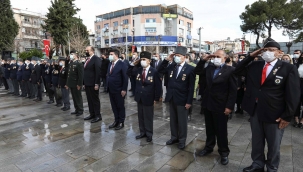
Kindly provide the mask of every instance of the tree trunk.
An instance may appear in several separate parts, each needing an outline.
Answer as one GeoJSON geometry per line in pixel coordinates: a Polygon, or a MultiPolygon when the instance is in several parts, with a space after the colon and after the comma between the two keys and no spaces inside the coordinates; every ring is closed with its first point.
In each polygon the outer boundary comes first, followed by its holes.
{"type": "Polygon", "coordinates": [[[62,51],[63,57],[66,57],[65,46],[66,45],[62,45],[62,51]]]}
{"type": "Polygon", "coordinates": [[[259,32],[256,32],[257,37],[256,41],[256,45],[258,49],[260,48],[259,43],[259,39],[260,35],[259,32]]]}

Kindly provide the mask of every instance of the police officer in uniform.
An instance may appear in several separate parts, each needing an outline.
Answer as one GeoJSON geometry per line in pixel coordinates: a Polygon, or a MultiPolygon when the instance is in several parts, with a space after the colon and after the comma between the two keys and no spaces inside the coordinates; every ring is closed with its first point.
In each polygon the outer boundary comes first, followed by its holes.
{"type": "Polygon", "coordinates": [[[135,139],[139,139],[147,136],[147,142],[151,142],[153,134],[153,127],[154,105],[154,101],[159,101],[160,95],[161,97],[162,83],[159,74],[155,68],[151,67],[151,53],[147,52],[140,52],[140,62],[142,67],[139,68],[137,74],[136,81],[135,100],[138,104],[138,115],[140,134],[135,139]]]}
{"type": "Polygon", "coordinates": [[[191,66],[185,62],[185,57],[187,52],[187,48],[182,46],[176,46],[176,52],[172,54],[162,62],[161,66],[159,67],[158,72],[164,74],[169,74],[168,80],[167,95],[165,101],[170,103],[170,117],[171,139],[165,143],[167,145],[171,145],[175,143],[179,143],[178,148],[184,150],[187,136],[187,125],[188,111],[192,104],[193,98],[194,89],[195,81],[194,67],[191,66]],[[168,66],[169,61],[172,61],[173,58],[176,64],[168,66]]]}
{"type": "Polygon", "coordinates": [[[33,65],[33,67],[30,79],[31,79],[31,83],[33,84],[33,92],[31,96],[34,97],[35,97],[36,94],[37,96],[37,98],[33,101],[42,101],[41,88],[41,68],[39,64],[37,63],[39,59],[38,57],[32,57],[31,61],[33,65]]]}
{"type": "Polygon", "coordinates": [[[62,57],[60,57],[59,60],[60,71],[59,72],[59,87],[61,88],[63,104],[65,106],[60,110],[66,111],[70,109],[69,92],[69,88],[66,86],[68,73],[68,68],[65,63],[66,62],[66,58],[62,57]]]}
{"type": "Polygon", "coordinates": [[[66,87],[69,88],[72,95],[73,100],[75,109],[75,111],[70,114],[74,114],[77,116],[79,116],[83,114],[83,101],[81,93],[81,89],[83,85],[83,75],[84,69],[83,65],[79,59],[78,54],[79,53],[75,51],[71,51],[70,56],[70,60],[68,76],[67,80],[66,87]]]}
{"type": "Polygon", "coordinates": [[[13,85],[14,91],[13,95],[15,96],[19,96],[19,87],[17,79],[17,73],[18,67],[16,63],[16,61],[12,56],[11,60],[10,75],[10,80],[11,80],[13,85]]]}

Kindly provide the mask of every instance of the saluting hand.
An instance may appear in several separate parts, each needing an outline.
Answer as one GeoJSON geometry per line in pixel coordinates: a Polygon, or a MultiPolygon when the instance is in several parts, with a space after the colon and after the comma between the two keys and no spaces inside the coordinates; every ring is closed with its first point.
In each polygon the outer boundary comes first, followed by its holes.
{"type": "Polygon", "coordinates": [[[225,115],[229,115],[232,111],[228,108],[225,108],[225,112],[224,113],[225,115]]]}
{"type": "Polygon", "coordinates": [[[175,55],[174,53],[172,54],[171,54],[164,60],[171,61],[172,61],[175,55]]]}
{"type": "Polygon", "coordinates": [[[279,129],[283,129],[289,125],[289,122],[286,121],[280,118],[279,118],[275,121],[278,122],[279,122],[279,129]]]}
{"type": "Polygon", "coordinates": [[[250,54],[251,57],[256,57],[261,54],[264,49],[265,48],[260,48],[262,49],[259,49],[251,53],[250,54]]]}

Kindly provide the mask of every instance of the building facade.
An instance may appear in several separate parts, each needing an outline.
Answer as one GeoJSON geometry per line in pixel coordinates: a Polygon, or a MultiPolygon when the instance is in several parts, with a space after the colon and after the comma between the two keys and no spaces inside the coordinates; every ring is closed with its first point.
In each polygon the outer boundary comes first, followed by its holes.
{"type": "Polygon", "coordinates": [[[45,46],[43,46],[43,41],[41,40],[45,39],[47,34],[42,30],[41,24],[44,24],[44,20],[47,18],[45,16],[39,13],[32,12],[30,11],[13,8],[14,16],[15,19],[19,26],[19,31],[17,36],[15,39],[15,53],[19,53],[25,51],[36,48],[37,49],[41,49],[45,46]]]}
{"type": "Polygon", "coordinates": [[[169,6],[163,5],[140,6],[127,8],[112,12],[96,16],[95,27],[95,47],[102,53],[107,52],[109,48],[118,48],[123,52],[130,54],[132,48],[138,51],[147,51],[163,53],[167,53],[178,45],[187,46],[189,49],[192,48],[193,13],[189,10],[176,4],[169,6]]]}

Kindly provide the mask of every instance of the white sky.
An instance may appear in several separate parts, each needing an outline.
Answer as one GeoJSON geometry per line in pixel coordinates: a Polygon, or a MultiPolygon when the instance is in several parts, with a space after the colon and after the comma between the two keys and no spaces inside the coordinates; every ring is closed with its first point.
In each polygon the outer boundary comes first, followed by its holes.
{"type": "MultiPolygon", "coordinates": [[[[244,10],[246,5],[251,4],[257,0],[184,0],[146,0],[142,1],[134,0],[75,0],[75,5],[82,10],[75,16],[80,16],[88,29],[94,31],[94,26],[95,16],[101,14],[125,8],[143,5],[165,4],[167,5],[178,4],[183,7],[185,7],[193,12],[194,22],[194,29],[192,33],[194,38],[198,38],[197,32],[197,28],[203,27],[201,38],[204,41],[209,41],[225,39],[230,36],[231,40],[237,38],[241,38],[243,33],[240,29],[241,21],[239,16],[244,10]]],[[[48,8],[51,4],[50,0],[11,0],[11,3],[14,8],[25,9],[35,12],[39,12],[43,14],[47,14],[48,8]]],[[[284,42],[289,41],[288,37],[282,35],[282,31],[273,28],[272,34],[272,38],[280,42],[284,42]]],[[[254,43],[255,39],[253,35],[247,33],[246,39],[254,43]]]]}

